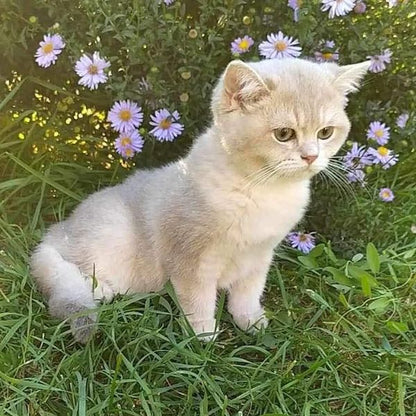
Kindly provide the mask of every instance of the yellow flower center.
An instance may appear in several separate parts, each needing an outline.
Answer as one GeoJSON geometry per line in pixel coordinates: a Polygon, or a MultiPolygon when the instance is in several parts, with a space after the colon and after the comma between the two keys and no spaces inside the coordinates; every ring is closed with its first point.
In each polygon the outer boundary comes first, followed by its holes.
{"type": "Polygon", "coordinates": [[[126,146],[131,145],[131,139],[128,137],[122,137],[120,141],[122,146],[126,146]]]}
{"type": "Polygon", "coordinates": [[[124,150],[126,157],[132,157],[134,153],[132,149],[128,148],[124,150]]]}
{"type": "Polygon", "coordinates": [[[92,64],[88,67],[88,73],[92,75],[94,75],[98,73],[98,67],[96,65],[92,64]]]}
{"type": "Polygon", "coordinates": [[[329,60],[332,59],[333,55],[331,52],[326,52],[322,54],[322,56],[325,60],[329,60]]]}
{"type": "Polygon", "coordinates": [[[383,191],[382,193],[382,197],[385,198],[386,198],[390,197],[390,193],[387,191],[383,191]]]}
{"type": "Polygon", "coordinates": [[[379,146],[377,150],[380,155],[383,156],[387,156],[389,152],[389,151],[386,147],[382,146],[379,146]]]}
{"type": "Polygon", "coordinates": [[[275,49],[280,52],[285,50],[287,49],[287,45],[286,42],[283,41],[279,41],[275,43],[275,49]]]}
{"type": "Polygon", "coordinates": [[[239,43],[239,48],[243,50],[247,50],[249,48],[249,44],[248,40],[244,39],[239,43]]]}
{"type": "Polygon", "coordinates": [[[384,133],[382,129],[379,129],[375,131],[374,133],[377,137],[381,138],[379,137],[383,137],[384,133]]]}
{"type": "Polygon", "coordinates": [[[46,43],[42,48],[43,52],[46,54],[51,53],[53,50],[53,46],[52,42],[48,42],[50,43],[46,43]]]}
{"type": "Polygon", "coordinates": [[[119,118],[123,121],[128,121],[130,120],[132,116],[130,110],[121,110],[119,114],[119,118]]]}
{"type": "Polygon", "coordinates": [[[172,122],[167,118],[165,119],[164,119],[160,122],[159,127],[165,130],[167,129],[171,126],[172,122]]]}

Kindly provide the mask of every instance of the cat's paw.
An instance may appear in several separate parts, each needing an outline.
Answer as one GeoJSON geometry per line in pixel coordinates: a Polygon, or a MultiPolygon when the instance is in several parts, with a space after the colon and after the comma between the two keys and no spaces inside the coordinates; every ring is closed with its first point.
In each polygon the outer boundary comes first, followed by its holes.
{"type": "Polygon", "coordinates": [[[218,335],[218,331],[216,331],[216,322],[214,318],[210,320],[203,320],[189,321],[190,324],[195,334],[201,341],[205,342],[209,342],[216,339],[217,335],[218,335]]]}
{"type": "Polygon", "coordinates": [[[233,316],[235,322],[239,327],[241,329],[250,333],[255,333],[262,328],[267,328],[269,322],[264,313],[264,309],[260,309],[253,313],[233,316]]]}
{"type": "Polygon", "coordinates": [[[75,340],[80,343],[85,344],[92,338],[96,330],[96,315],[81,316],[71,319],[71,331],[73,335],[75,340]]]}

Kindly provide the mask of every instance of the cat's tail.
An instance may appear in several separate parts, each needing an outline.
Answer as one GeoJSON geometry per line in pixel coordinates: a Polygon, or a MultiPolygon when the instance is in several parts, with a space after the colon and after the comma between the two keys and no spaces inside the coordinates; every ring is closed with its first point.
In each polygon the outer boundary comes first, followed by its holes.
{"type": "Polygon", "coordinates": [[[49,311],[52,316],[62,319],[70,318],[71,329],[74,336],[78,342],[85,343],[90,339],[94,331],[97,318],[96,313],[86,312],[96,306],[93,296],[93,288],[91,282],[84,277],[78,267],[74,264],[64,259],[55,247],[49,244],[43,242],[37,246],[32,255],[31,260],[31,271],[42,291],[48,297],[49,311]]]}

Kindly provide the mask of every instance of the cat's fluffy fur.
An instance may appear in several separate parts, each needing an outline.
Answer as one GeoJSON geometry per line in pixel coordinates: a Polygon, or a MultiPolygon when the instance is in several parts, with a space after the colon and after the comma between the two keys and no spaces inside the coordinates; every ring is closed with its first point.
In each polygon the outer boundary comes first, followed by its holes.
{"type": "Polygon", "coordinates": [[[197,334],[216,332],[214,316],[217,289],[224,288],[228,293],[228,309],[237,324],[243,329],[268,324],[260,301],[274,249],[301,218],[308,203],[310,178],[324,168],[346,139],[350,125],[344,110],[347,94],[355,90],[368,68],[368,62],[341,67],[334,64],[318,64],[298,59],[286,59],[245,64],[239,61],[231,62],[214,90],[212,104],[214,123],[195,143],[186,157],[159,169],[137,172],[121,184],[95,193],[78,206],[68,219],[51,227],[32,255],[32,272],[48,300],[51,314],[64,319],[70,317],[75,338],[84,343],[88,339],[95,315],[78,313],[95,307],[97,299],[110,299],[117,293],[159,291],[170,278],[184,313],[197,334]],[[279,128],[293,128],[297,139],[282,143],[276,140],[273,131],[279,128]],[[336,128],[329,140],[319,140],[316,133],[327,125],[336,128]],[[302,158],[309,155],[318,156],[310,165],[302,158]],[[94,288],[92,276],[94,270],[98,286],[94,288]]]}

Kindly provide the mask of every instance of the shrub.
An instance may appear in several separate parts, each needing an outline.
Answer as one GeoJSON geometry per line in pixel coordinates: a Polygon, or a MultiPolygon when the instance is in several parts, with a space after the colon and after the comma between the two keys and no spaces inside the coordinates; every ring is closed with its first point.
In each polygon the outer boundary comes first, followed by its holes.
{"type": "MultiPolygon", "coordinates": [[[[352,98],[348,109],[353,125],[351,140],[367,144],[366,133],[370,121],[380,120],[390,126],[392,137],[388,145],[399,155],[400,163],[386,172],[378,167],[367,168],[369,197],[359,185],[353,184],[359,203],[348,206],[349,213],[345,212],[345,204],[333,204],[339,198],[336,187],[331,186],[323,193],[321,183],[317,181],[318,195],[309,220],[309,227],[316,229],[327,238],[346,240],[345,247],[362,238],[364,244],[368,216],[389,217],[392,207],[377,201],[380,187],[395,187],[396,205],[404,202],[408,196],[401,194],[397,177],[408,175],[414,162],[415,92],[411,87],[415,81],[414,47],[416,40],[411,21],[416,12],[412,1],[401,1],[396,7],[389,7],[388,1],[368,0],[365,13],[351,12],[345,16],[330,19],[318,1],[303,2],[297,13],[298,21],[294,20],[293,11],[285,0],[253,1],[233,0],[221,1],[187,0],[168,2],[144,0],[123,3],[99,0],[45,2],[41,0],[31,2],[4,0],[2,4],[0,44],[4,54],[0,75],[6,80],[3,92],[7,98],[1,105],[2,148],[15,156],[2,156],[8,163],[2,174],[11,178],[19,169],[22,175],[29,173],[28,166],[47,175],[67,189],[76,183],[78,195],[95,188],[98,174],[100,183],[108,183],[123,177],[131,166],[145,167],[163,164],[185,153],[196,136],[208,125],[210,118],[209,102],[212,88],[224,67],[234,57],[249,60],[259,60],[258,45],[268,34],[280,31],[300,41],[303,57],[313,57],[316,51],[326,52],[324,41],[333,40],[341,64],[354,63],[390,49],[393,58],[384,71],[368,75],[363,89],[352,98]],[[115,100],[129,99],[142,105],[145,119],[140,129],[145,141],[144,149],[129,161],[123,161],[115,151],[113,143],[117,136],[106,121],[107,112],[115,100]],[[111,63],[109,80],[93,91],[79,85],[74,65],[82,54],[98,52],[111,63]],[[185,128],[184,133],[172,143],[160,143],[150,134],[149,117],[158,108],[180,111],[185,128]],[[47,68],[38,67],[33,56],[45,33],[58,33],[64,38],[66,46],[54,64],[47,68]],[[231,54],[230,45],[235,38],[249,35],[255,42],[248,52],[239,56],[231,54]],[[405,129],[396,128],[396,117],[403,112],[410,113],[410,118],[405,129]],[[343,229],[342,239],[334,230],[343,229]]],[[[56,195],[60,190],[53,186],[46,193],[44,209],[56,211],[56,195]]],[[[405,228],[415,219],[415,212],[409,212],[405,228]]],[[[373,231],[372,238],[384,238],[373,231]]],[[[410,235],[403,229],[402,234],[410,235]]]]}

